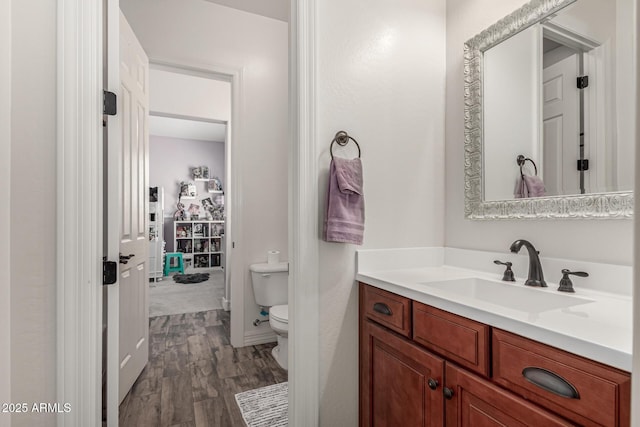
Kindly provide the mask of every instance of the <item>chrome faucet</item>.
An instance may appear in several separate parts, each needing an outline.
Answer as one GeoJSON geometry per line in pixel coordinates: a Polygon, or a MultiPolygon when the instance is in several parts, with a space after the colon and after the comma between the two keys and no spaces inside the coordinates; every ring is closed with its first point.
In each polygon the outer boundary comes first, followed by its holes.
{"type": "Polygon", "coordinates": [[[526,240],[517,240],[511,244],[510,251],[513,253],[518,253],[523,245],[527,248],[529,256],[529,268],[528,277],[525,283],[526,286],[543,287],[548,287],[544,279],[542,267],[538,256],[538,252],[530,242],[526,240]]]}

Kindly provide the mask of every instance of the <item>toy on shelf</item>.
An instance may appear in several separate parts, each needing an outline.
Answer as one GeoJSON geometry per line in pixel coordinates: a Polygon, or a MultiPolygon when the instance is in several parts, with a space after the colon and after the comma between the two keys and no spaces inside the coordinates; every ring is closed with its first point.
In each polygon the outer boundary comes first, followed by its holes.
{"type": "Polygon", "coordinates": [[[174,219],[179,221],[184,220],[186,219],[185,206],[179,200],[177,203],[177,209],[174,215],[174,219]]]}
{"type": "Polygon", "coordinates": [[[195,183],[191,182],[184,182],[184,181],[180,183],[180,189],[179,198],[194,199],[197,195],[197,189],[195,183]]]}
{"type": "Polygon", "coordinates": [[[213,177],[208,181],[207,186],[207,190],[210,192],[221,192],[223,191],[222,184],[221,180],[217,177],[213,177]]]}
{"type": "Polygon", "coordinates": [[[206,166],[200,166],[196,167],[193,167],[191,170],[193,179],[196,180],[209,180],[209,168],[206,166]]]}

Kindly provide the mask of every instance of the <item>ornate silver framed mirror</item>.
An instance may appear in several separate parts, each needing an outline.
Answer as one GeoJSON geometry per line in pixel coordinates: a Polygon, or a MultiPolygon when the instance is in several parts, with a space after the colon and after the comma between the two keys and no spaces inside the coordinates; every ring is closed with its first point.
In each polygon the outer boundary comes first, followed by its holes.
{"type": "Polygon", "coordinates": [[[633,122],[625,112],[634,105],[624,95],[628,90],[626,78],[634,80],[632,60],[625,57],[624,33],[635,32],[633,20],[610,6],[625,0],[606,2],[595,0],[533,0],[466,42],[464,46],[465,148],[465,216],[470,219],[587,218],[631,218],[633,211],[633,122]]]}

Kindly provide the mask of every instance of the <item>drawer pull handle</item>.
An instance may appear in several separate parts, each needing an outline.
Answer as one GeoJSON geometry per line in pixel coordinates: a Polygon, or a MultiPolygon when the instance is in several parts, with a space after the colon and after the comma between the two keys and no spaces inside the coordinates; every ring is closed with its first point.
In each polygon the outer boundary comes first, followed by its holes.
{"type": "Polygon", "coordinates": [[[522,374],[527,381],[545,390],[562,397],[574,399],[580,399],[579,393],[575,387],[565,379],[550,371],[539,367],[528,367],[523,369],[522,374]]]}
{"type": "Polygon", "coordinates": [[[438,386],[438,381],[432,378],[429,378],[428,381],[428,385],[431,390],[436,390],[438,386]]]}
{"type": "Polygon", "coordinates": [[[373,309],[375,311],[379,313],[385,315],[389,316],[393,315],[391,310],[387,305],[383,303],[378,302],[374,304],[373,309]]]}

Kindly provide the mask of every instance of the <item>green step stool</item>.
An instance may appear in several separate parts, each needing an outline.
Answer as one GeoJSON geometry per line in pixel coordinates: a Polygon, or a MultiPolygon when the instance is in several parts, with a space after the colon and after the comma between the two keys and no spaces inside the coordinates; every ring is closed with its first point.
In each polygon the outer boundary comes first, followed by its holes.
{"type": "Polygon", "coordinates": [[[184,275],[184,267],[183,254],[179,252],[177,253],[166,253],[165,256],[164,272],[164,276],[168,276],[172,272],[178,272],[184,275]],[[172,260],[174,260],[175,265],[172,265],[172,260]]]}

